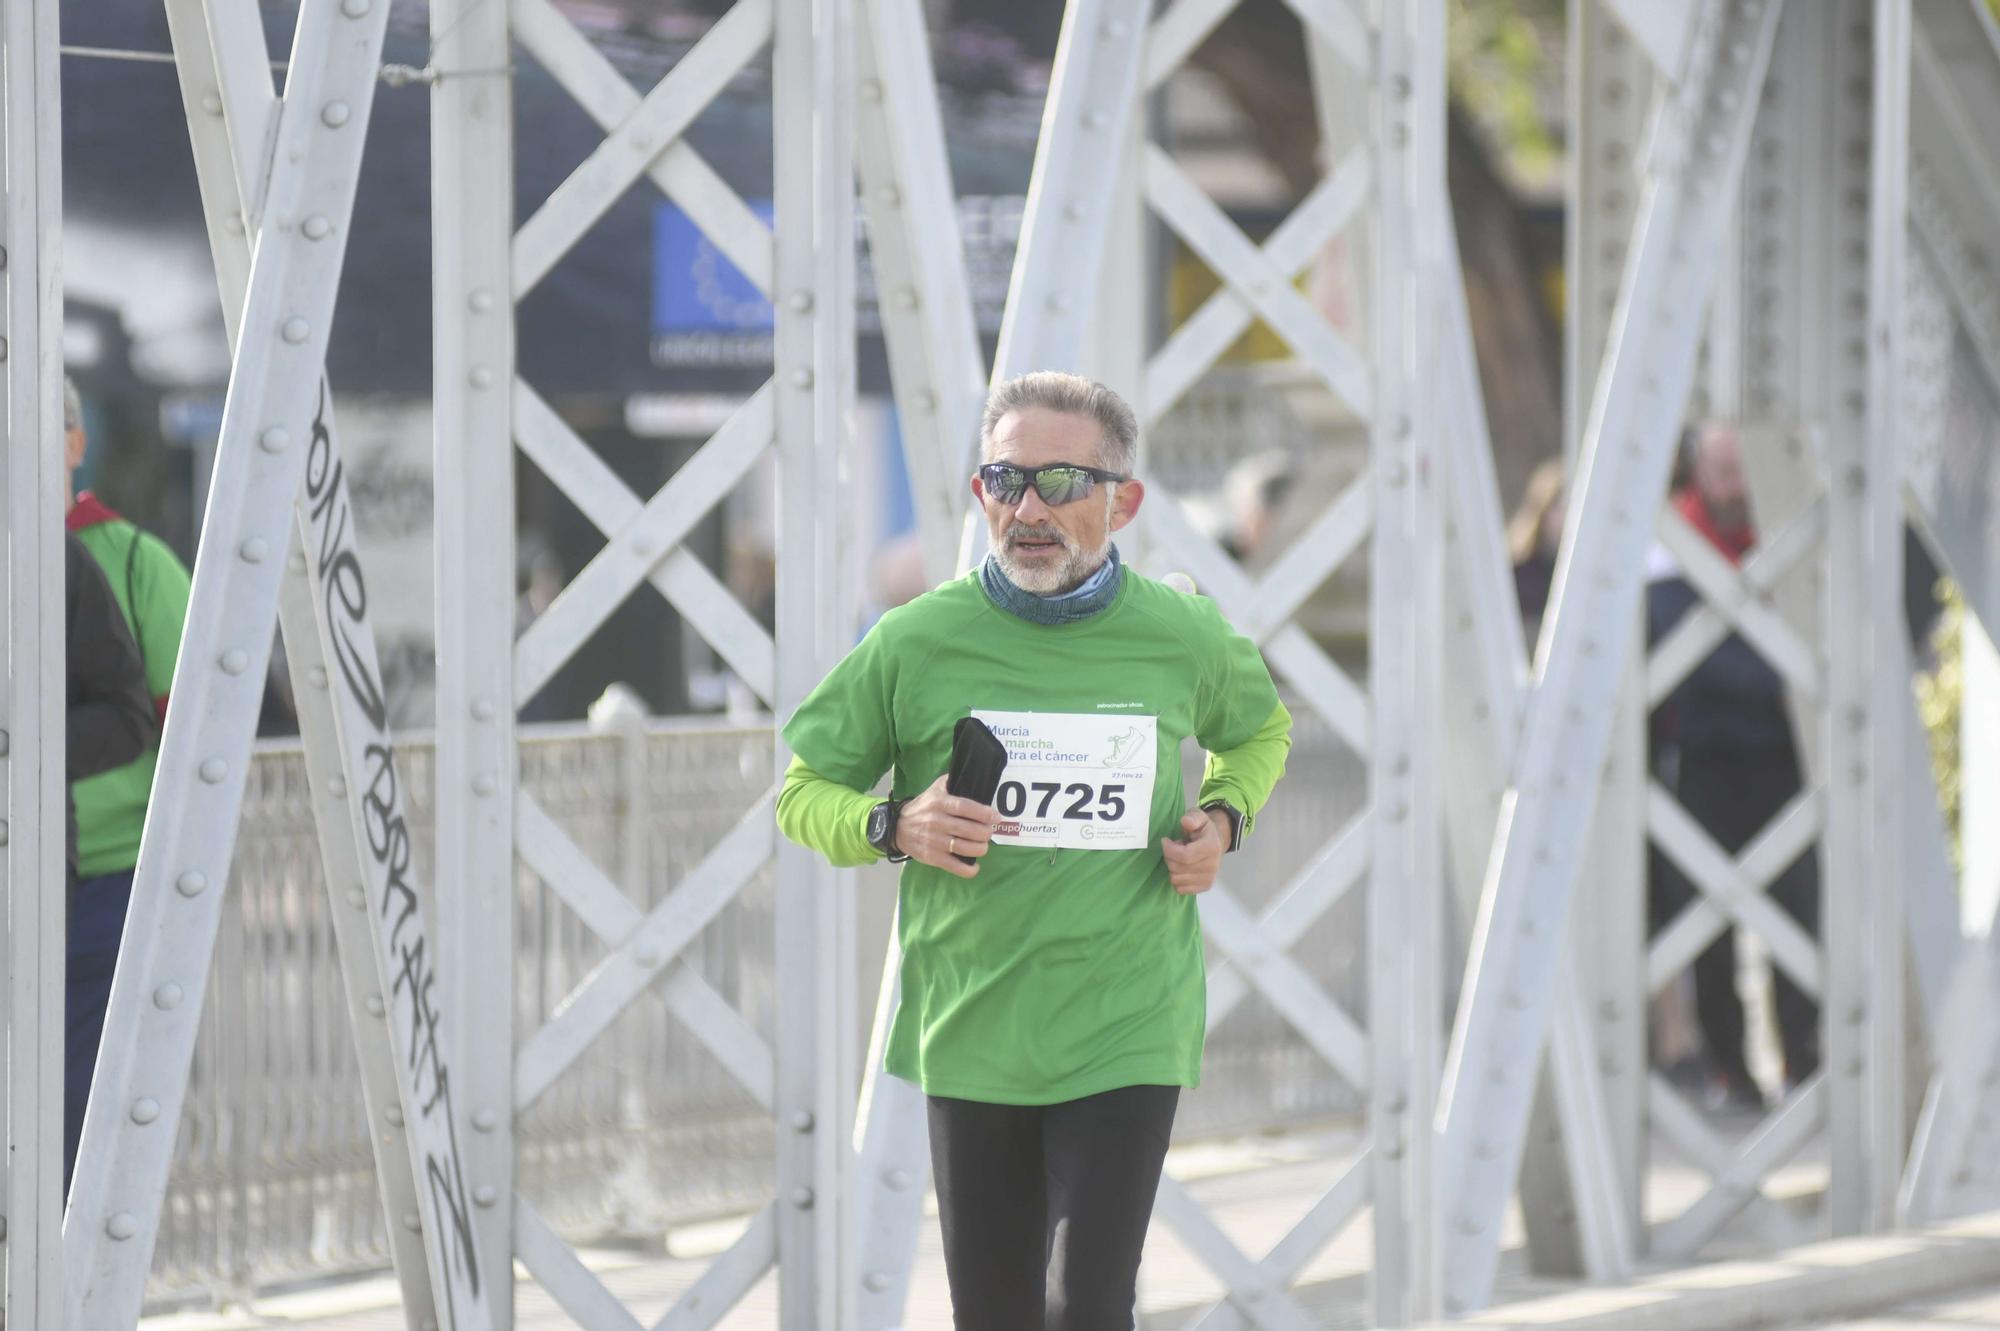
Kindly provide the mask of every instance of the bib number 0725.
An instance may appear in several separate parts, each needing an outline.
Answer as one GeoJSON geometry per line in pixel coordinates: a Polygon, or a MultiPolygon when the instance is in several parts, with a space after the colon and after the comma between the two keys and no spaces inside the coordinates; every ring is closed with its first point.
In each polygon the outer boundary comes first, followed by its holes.
{"type": "Polygon", "coordinates": [[[1031,802],[1036,806],[1031,816],[1040,819],[1051,817],[1054,808],[1062,819],[1089,821],[1098,819],[1115,821],[1123,818],[1127,810],[1124,784],[1093,785],[1081,782],[1066,784],[1048,781],[1002,781],[996,796],[996,808],[1004,817],[1017,818],[1025,815],[1031,802]]]}

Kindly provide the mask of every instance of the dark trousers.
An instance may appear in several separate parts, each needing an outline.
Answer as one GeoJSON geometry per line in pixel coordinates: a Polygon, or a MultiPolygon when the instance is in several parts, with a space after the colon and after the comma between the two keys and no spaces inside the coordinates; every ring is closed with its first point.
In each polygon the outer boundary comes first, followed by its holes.
{"type": "MultiPolygon", "coordinates": [[[[1798,764],[1790,750],[1682,750],[1677,795],[1690,814],[1725,851],[1738,855],[1801,788],[1798,764]]],[[[1736,953],[1733,929],[1726,929],[1698,958],[1694,967],[1697,1015],[1711,1061],[1720,1074],[1742,1085],[1752,1085],[1745,1054],[1745,1014],[1736,986],[1736,953]]],[[[1801,1081],[1820,1066],[1819,1007],[1774,960],[1774,1006],[1788,1081],[1801,1081]]],[[[1810,847],[1772,881],[1767,894],[1813,938],[1818,936],[1820,893],[1817,848],[1810,847]]],[[[1657,929],[1694,899],[1695,889],[1670,865],[1657,879],[1657,929]]]]}
{"type": "Polygon", "coordinates": [[[1129,1331],[1133,1327],[1137,1271],[1179,1096],[1178,1087],[1133,1086],[1054,1105],[1020,1107],[930,1096],[928,1113],[934,1174],[955,1325],[958,1331],[1129,1331]]]}
{"type": "Polygon", "coordinates": [[[133,881],[132,869],[80,881],[72,897],[68,935],[65,1004],[66,1030],[64,1112],[65,1196],[69,1190],[133,881]]]}

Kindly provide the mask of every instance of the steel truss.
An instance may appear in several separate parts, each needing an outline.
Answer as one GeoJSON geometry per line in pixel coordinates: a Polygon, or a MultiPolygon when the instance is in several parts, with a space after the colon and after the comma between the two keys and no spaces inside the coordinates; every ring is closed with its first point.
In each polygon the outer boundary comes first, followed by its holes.
{"type": "Polygon", "coordinates": [[[48,442],[61,434],[60,129],[57,46],[58,6],[51,0],[0,9],[0,116],[0,319],[0,403],[7,443],[0,501],[7,614],[0,708],[0,855],[7,888],[3,921],[7,975],[0,997],[6,1016],[4,1113],[5,1155],[0,1164],[0,1239],[5,1241],[4,1289],[0,1289],[0,1318],[17,1327],[62,1324],[61,1189],[59,1157],[63,1139],[63,954],[65,946],[65,724],[57,701],[64,696],[65,556],[60,524],[60,463],[48,442]]]}
{"type": "MultiPolygon", "coordinates": [[[[2000,302],[1981,226],[2000,205],[2000,169],[1976,129],[2000,92],[2000,36],[1971,0],[1576,2],[1578,118],[1570,370],[1576,478],[1555,595],[1531,679],[1506,579],[1492,466],[1445,194],[1442,0],[1290,0],[1306,31],[1329,158],[1324,178],[1260,246],[1239,230],[1147,130],[1146,100],[1232,11],[1235,0],[1074,0],[1066,19],[995,375],[1048,365],[1100,366],[1154,426],[1257,319],[1370,431],[1369,465],[1257,579],[1225,556],[1160,487],[1143,524],[1369,766],[1370,803],[1257,915],[1222,883],[1202,903],[1215,952],[1210,1026],[1256,993],[1368,1100],[1369,1149],[1267,1254],[1248,1254],[1171,1178],[1157,1212],[1227,1289],[1202,1327],[1305,1328],[1299,1273],[1368,1207],[1374,1234],[1370,1319],[1393,1327],[1485,1303],[1517,1174],[1538,1258],[1616,1280],[1636,1253],[1690,1258],[1739,1213],[1770,1221],[1758,1188],[1824,1127],[1832,1161],[1828,1221],[1845,1233],[1990,1200],[2000,941],[1959,937],[1898,636],[1905,512],[1949,564],[1977,562],[1895,447],[1918,311],[1963,334],[1991,387],[2000,387],[2000,302]],[[1752,932],[1824,1010],[1826,1063],[1737,1148],[1645,1066],[1643,1005],[1729,924],[1752,932]],[[1807,787],[1739,855],[1725,853],[1645,771],[1639,717],[1731,632],[1745,637],[1788,682],[1806,757],[1807,787]],[[1764,542],[1737,570],[1658,502],[1704,338],[1713,382],[1739,407],[1764,542]],[[1153,348],[1131,269],[1145,209],[1215,271],[1223,287],[1153,348]],[[1367,880],[1370,1015],[1365,1030],[1288,954],[1315,919],[1367,880]],[[1364,547],[1371,557],[1371,677],[1352,679],[1295,623],[1305,599],[1364,547]],[[1371,257],[1364,337],[1347,340],[1294,288],[1295,277],[1340,235],[1371,257]],[[1671,551],[1703,602],[1650,653],[1629,653],[1647,545],[1671,551]],[[1713,1174],[1706,1197],[1647,1236],[1638,1235],[1647,1131],[1713,1174]],[[1438,1076],[1445,882],[1485,880],[1444,1075],[1438,1076]],[[1903,1154],[1902,989],[1908,947],[1937,1061],[1913,1150],[1903,1154]],[[1699,899],[1647,947],[1637,901],[1647,835],[1696,883],[1699,899]],[[1817,841],[1826,861],[1823,943],[1767,899],[1772,876],[1817,841]],[[1564,927],[1584,858],[1615,891],[1564,927]],[[1561,1135],[1528,1138],[1537,1094],[1561,1135]]],[[[847,643],[833,518],[853,389],[853,188],[858,173],[929,574],[969,556],[962,489],[983,384],[919,5],[902,0],[739,0],[650,92],[635,91],[549,0],[433,0],[439,769],[436,945],[418,905],[322,363],[388,5],[378,0],[305,0],[284,99],[276,98],[252,0],[169,0],[169,14],[234,357],[215,488],[128,934],[58,1267],[54,1039],[9,1042],[6,1311],[21,1323],[105,1326],[136,1320],[215,931],[270,628],[285,627],[396,1264],[412,1326],[511,1326],[516,1260],[584,1327],[639,1325],[517,1188],[513,1126],[642,995],[657,995],[772,1116],[778,1194],[657,1325],[711,1327],[775,1266],[784,1328],[893,1327],[901,1321],[926,1172],[920,1096],[856,1068],[852,905],[847,879],[774,837],[768,794],[647,912],[514,784],[514,714],[643,582],[665,597],[775,713],[795,706],[847,643]],[[515,304],[642,178],[674,201],[778,308],[773,377],[653,496],[632,493],[514,368],[515,304]],[[606,546],[516,642],[511,621],[515,447],[605,533],[606,546]],[[512,911],[516,857],[605,944],[606,957],[541,1027],[515,1040],[512,911]],[[683,544],[696,523],[768,458],[776,464],[781,538],[775,639],[683,544]],[[680,957],[712,919],[776,864],[781,991],[772,1041],[680,957]],[[516,228],[509,62],[518,45],[606,131],[602,144],[516,228]],[[774,78],[776,223],[767,227],[680,135],[767,49],[774,78]]],[[[9,661],[0,736],[9,888],[54,881],[54,474],[43,449],[12,447],[7,466],[9,661]]],[[[47,435],[55,418],[53,9],[48,0],[6,8],[6,405],[11,440],[47,435]]],[[[9,1031],[44,1030],[61,927],[45,892],[8,892],[9,1031]]]]}

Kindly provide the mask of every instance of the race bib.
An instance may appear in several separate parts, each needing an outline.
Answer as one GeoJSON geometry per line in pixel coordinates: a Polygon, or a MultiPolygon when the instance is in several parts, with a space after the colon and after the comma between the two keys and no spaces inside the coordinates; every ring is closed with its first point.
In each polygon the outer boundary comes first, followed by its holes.
{"type": "Polygon", "coordinates": [[[1110,715],[973,710],[972,715],[983,721],[1006,746],[1009,761],[994,802],[1003,820],[992,839],[997,844],[1101,850],[1143,849],[1149,845],[1149,817],[1157,765],[1156,717],[1126,713],[1110,715]]]}

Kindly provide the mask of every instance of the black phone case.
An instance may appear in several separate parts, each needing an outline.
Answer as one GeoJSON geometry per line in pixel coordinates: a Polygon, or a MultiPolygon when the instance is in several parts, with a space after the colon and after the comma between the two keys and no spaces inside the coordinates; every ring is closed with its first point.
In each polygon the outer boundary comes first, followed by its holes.
{"type": "MultiPolygon", "coordinates": [[[[1007,763],[1007,752],[1004,745],[982,721],[968,715],[956,723],[946,782],[947,793],[986,805],[992,805],[1007,763]]],[[[976,863],[975,858],[959,855],[959,859],[968,864],[976,863]]]]}

